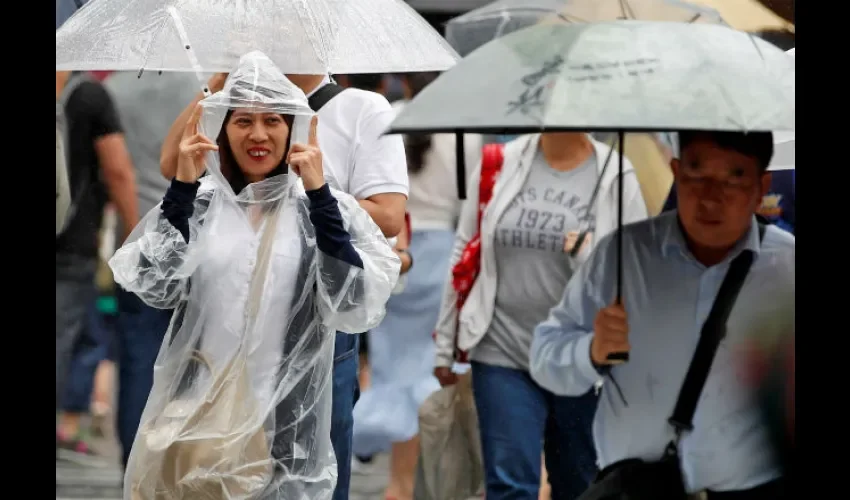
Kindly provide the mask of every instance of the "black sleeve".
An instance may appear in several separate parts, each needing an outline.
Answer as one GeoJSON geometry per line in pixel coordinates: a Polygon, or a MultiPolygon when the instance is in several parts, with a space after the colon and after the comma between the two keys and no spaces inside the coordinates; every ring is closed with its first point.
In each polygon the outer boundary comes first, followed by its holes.
{"type": "Polygon", "coordinates": [[[190,229],[189,220],[193,214],[195,199],[201,182],[189,183],[184,183],[174,178],[165,194],[161,207],[162,216],[168,220],[174,228],[178,230],[184,238],[185,242],[188,243],[190,236],[190,229]]]}
{"type": "Polygon", "coordinates": [[[326,183],[321,188],[306,192],[310,203],[309,205],[310,219],[316,231],[316,244],[320,251],[349,265],[363,269],[364,265],[362,259],[353,246],[349,232],[344,228],[343,219],[338,206],[338,202],[331,192],[329,187],[326,183]]]}
{"type": "Polygon", "coordinates": [[[91,122],[92,140],[108,135],[123,132],[117,110],[111,97],[103,85],[95,81],[88,81],[80,84],[72,96],[74,100],[78,101],[79,108],[86,111],[91,122]]]}

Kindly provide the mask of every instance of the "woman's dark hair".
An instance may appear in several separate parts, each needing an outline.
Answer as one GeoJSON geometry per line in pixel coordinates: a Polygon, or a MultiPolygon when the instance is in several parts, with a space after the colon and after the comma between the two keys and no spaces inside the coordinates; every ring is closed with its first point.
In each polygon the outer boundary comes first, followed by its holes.
{"type": "MultiPolygon", "coordinates": [[[[239,194],[248,184],[243,172],[239,167],[234,156],[229,143],[226,130],[233,113],[233,108],[226,113],[219,135],[215,141],[219,147],[219,154],[220,166],[222,174],[231,186],[235,194],[239,194]]],[[[280,164],[267,174],[266,178],[287,173],[288,169],[286,162],[291,140],[294,119],[292,115],[281,115],[290,130],[283,157],[280,164]]]]}
{"type": "MultiPolygon", "coordinates": [[[[408,172],[414,174],[420,172],[424,165],[424,158],[426,153],[430,150],[432,142],[432,138],[430,134],[408,134],[404,136],[405,148],[408,168],[408,172]]],[[[424,72],[420,73],[408,73],[403,76],[411,92],[411,98],[416,96],[429,84],[435,80],[439,73],[433,72],[424,72]]]]}
{"type": "Polygon", "coordinates": [[[708,139],[721,148],[739,153],[757,160],[761,173],[766,172],[774,153],[773,134],[769,132],[752,132],[748,133],[740,132],[714,131],[682,131],[678,133],[680,156],[690,143],[700,139],[708,139]]]}

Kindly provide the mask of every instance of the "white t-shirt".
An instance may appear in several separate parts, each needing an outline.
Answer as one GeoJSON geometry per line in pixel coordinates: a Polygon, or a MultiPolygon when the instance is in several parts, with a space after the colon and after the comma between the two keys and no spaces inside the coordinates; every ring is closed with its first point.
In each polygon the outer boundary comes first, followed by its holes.
{"type": "MultiPolygon", "coordinates": [[[[382,135],[392,121],[395,115],[388,101],[379,93],[349,88],[328,102],[319,110],[318,139],[323,155],[323,163],[326,177],[331,184],[359,199],[365,199],[377,194],[388,193],[400,193],[408,196],[408,179],[403,140],[400,135],[382,135]]],[[[308,97],[331,80],[327,77],[308,97]]]]}

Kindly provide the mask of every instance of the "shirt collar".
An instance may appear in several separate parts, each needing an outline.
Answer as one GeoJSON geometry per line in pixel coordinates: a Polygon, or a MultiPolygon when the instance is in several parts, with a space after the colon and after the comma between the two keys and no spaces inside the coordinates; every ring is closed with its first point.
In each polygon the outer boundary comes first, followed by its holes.
{"type": "MultiPolygon", "coordinates": [[[[673,210],[669,217],[667,228],[661,240],[661,248],[662,256],[667,257],[677,251],[682,254],[690,256],[681,224],[679,221],[677,210],[673,210]]],[[[756,256],[760,253],[761,245],[761,239],[759,235],[758,222],[755,216],[752,216],[750,228],[743,238],[737,243],[730,253],[726,260],[730,260],[745,250],[751,250],[756,256]]]]}

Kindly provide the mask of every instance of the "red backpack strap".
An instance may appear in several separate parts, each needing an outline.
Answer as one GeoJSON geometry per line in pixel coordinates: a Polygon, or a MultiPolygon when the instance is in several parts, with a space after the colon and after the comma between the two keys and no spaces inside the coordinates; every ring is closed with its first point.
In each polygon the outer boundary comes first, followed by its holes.
{"type": "Polygon", "coordinates": [[[478,223],[480,228],[483,211],[486,206],[490,201],[495,183],[502,168],[504,160],[504,145],[499,143],[493,143],[489,144],[485,144],[482,149],[482,163],[479,182],[479,198],[478,223]]]}

